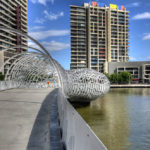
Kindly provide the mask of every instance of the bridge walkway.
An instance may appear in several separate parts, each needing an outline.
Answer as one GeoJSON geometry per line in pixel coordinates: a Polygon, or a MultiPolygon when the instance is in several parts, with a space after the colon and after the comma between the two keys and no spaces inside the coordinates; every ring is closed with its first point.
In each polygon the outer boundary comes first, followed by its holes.
{"type": "MultiPolygon", "coordinates": [[[[42,111],[40,118],[37,118],[39,112],[41,108],[41,105],[43,105],[43,101],[50,98],[49,92],[53,89],[14,89],[10,90],[2,91],[0,93],[0,150],[28,150],[37,149],[35,150],[41,149],[40,144],[44,142],[47,143],[45,146],[49,146],[49,135],[48,130],[44,132],[42,131],[49,128],[43,126],[49,126],[49,124],[47,124],[47,119],[49,119],[49,116],[43,117],[44,113],[42,111]],[[38,136],[40,136],[39,132],[45,133],[45,136],[41,137],[38,136]],[[43,127],[41,128],[39,127],[37,122],[42,123],[43,127]],[[32,138],[32,134],[33,136],[35,138],[32,138]],[[35,124],[36,121],[36,126],[35,124]]],[[[45,105],[49,105],[47,102],[45,105]]]]}

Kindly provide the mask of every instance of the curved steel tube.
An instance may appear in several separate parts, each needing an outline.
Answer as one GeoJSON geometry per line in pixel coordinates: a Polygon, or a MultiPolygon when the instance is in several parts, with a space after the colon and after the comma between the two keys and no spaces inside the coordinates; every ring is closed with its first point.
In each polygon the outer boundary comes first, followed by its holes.
{"type": "Polygon", "coordinates": [[[60,88],[61,86],[63,90],[63,84],[61,75],[58,69],[53,62],[53,59],[49,53],[40,43],[30,36],[18,30],[4,27],[2,26],[0,26],[0,30],[9,31],[20,35],[30,39],[31,40],[39,46],[49,57],[52,64],[57,71],[59,76],[59,82],[60,88]]]}

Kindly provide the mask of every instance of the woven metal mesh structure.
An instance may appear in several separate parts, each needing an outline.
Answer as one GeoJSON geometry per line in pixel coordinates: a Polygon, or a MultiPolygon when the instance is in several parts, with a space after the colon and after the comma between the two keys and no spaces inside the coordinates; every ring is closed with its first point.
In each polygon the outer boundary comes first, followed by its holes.
{"type": "Polygon", "coordinates": [[[91,69],[86,69],[86,68],[84,69],[77,69],[69,71],[68,72],[68,78],[69,82],[68,87],[66,92],[69,98],[73,101],[78,101],[79,99],[79,97],[82,101],[86,100],[85,101],[98,98],[98,97],[102,96],[108,92],[109,90],[110,84],[107,78],[104,74],[101,73],[91,69]]]}
{"type": "Polygon", "coordinates": [[[8,81],[15,81],[20,88],[43,88],[47,87],[58,88],[62,88],[63,91],[65,95],[73,101],[81,100],[84,101],[89,101],[103,95],[109,91],[110,84],[106,76],[105,75],[94,70],[88,69],[79,69],[67,71],[55,60],[53,59],[49,53],[41,44],[31,37],[19,31],[7,28],[1,27],[0,26],[0,30],[2,30],[15,33],[30,39],[31,40],[40,47],[39,48],[39,49],[32,47],[25,46],[19,45],[14,47],[10,47],[3,49],[2,50],[2,51],[6,51],[12,49],[21,48],[25,47],[29,49],[34,49],[34,52],[24,52],[14,55],[8,59],[0,69],[1,70],[9,64],[10,64],[6,74],[5,76],[5,80],[9,83],[8,81]]]}
{"type": "MultiPolygon", "coordinates": [[[[59,85],[57,71],[53,66],[47,57],[42,57],[44,56],[39,54],[33,53],[23,53],[15,56],[18,57],[11,65],[8,69],[6,74],[5,76],[5,80],[8,81],[15,81],[20,83],[20,87],[28,88],[31,87],[38,87],[36,88],[48,87],[47,83],[48,81],[52,84],[49,84],[54,87],[58,87],[59,85]]],[[[11,59],[9,59],[10,63],[13,58],[11,59]]],[[[8,62],[4,64],[7,65],[8,62]]]]}

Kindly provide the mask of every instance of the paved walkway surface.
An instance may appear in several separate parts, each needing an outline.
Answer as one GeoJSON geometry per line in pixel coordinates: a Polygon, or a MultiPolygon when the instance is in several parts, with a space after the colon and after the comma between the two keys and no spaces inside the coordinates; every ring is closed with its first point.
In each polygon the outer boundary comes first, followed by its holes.
{"type": "Polygon", "coordinates": [[[37,118],[40,109],[43,102],[51,90],[49,89],[13,89],[11,90],[1,91],[0,94],[0,150],[23,150],[30,149],[30,147],[28,148],[29,141],[32,130],[33,132],[33,127],[37,118]]]}

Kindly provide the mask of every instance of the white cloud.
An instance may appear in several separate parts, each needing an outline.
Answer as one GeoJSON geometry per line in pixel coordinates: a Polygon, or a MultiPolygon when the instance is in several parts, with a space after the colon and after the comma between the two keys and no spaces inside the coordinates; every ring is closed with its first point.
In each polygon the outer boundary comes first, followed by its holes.
{"type": "Polygon", "coordinates": [[[45,39],[49,37],[60,36],[64,36],[69,35],[69,30],[49,30],[45,31],[37,31],[31,32],[28,34],[37,40],[41,40],[45,39]]]}
{"type": "Polygon", "coordinates": [[[146,57],[139,58],[141,62],[142,61],[144,61],[142,60],[146,61],[150,60],[150,56],[146,56],[146,57]]]}
{"type": "MultiPolygon", "coordinates": [[[[46,49],[47,50],[50,52],[53,51],[63,50],[69,48],[70,47],[69,44],[60,42],[52,41],[48,42],[43,42],[41,43],[46,49]]],[[[30,41],[29,43],[28,41],[28,46],[35,48],[39,48],[40,49],[36,44],[30,41]]]]}
{"type": "Polygon", "coordinates": [[[40,30],[44,28],[44,26],[32,26],[34,27],[30,27],[29,30],[31,31],[36,30],[40,30]]]}
{"type": "Polygon", "coordinates": [[[146,58],[148,59],[149,60],[150,60],[150,56],[146,58]]]}
{"type": "Polygon", "coordinates": [[[57,13],[57,15],[55,12],[55,14],[51,12],[50,13],[46,10],[44,11],[45,17],[46,18],[50,20],[56,20],[60,17],[64,16],[64,12],[57,13]]]}
{"type": "Polygon", "coordinates": [[[51,3],[54,4],[54,0],[50,0],[51,3]]]}
{"type": "Polygon", "coordinates": [[[44,18],[36,18],[35,23],[42,24],[47,20],[45,19],[51,20],[49,21],[56,20],[60,17],[64,16],[64,12],[56,13],[49,12],[51,13],[49,13],[46,9],[44,12],[45,17],[44,15],[44,18]]]}
{"type": "Polygon", "coordinates": [[[136,61],[137,59],[133,57],[130,57],[130,61],[136,61]]]}
{"type": "Polygon", "coordinates": [[[146,12],[139,14],[135,15],[132,19],[136,20],[145,19],[150,19],[150,12],[146,12]]]}
{"type": "Polygon", "coordinates": [[[30,0],[31,2],[35,4],[36,3],[43,4],[41,5],[46,5],[46,4],[48,1],[52,3],[53,5],[54,1],[55,0],[30,0]]]}
{"type": "Polygon", "coordinates": [[[150,33],[148,34],[146,34],[143,38],[143,40],[150,40],[150,33]]]}
{"type": "Polygon", "coordinates": [[[135,3],[130,3],[125,6],[129,8],[130,7],[139,7],[140,5],[140,3],[138,2],[133,2],[135,3]]]}
{"type": "Polygon", "coordinates": [[[140,6],[140,3],[136,2],[137,3],[132,3],[133,6],[136,7],[140,6]]]}
{"type": "Polygon", "coordinates": [[[138,2],[134,2],[136,3],[132,3],[131,6],[136,7],[140,6],[140,3],[138,2]]]}
{"type": "Polygon", "coordinates": [[[45,19],[40,18],[42,19],[37,18],[35,21],[35,23],[43,24],[45,21],[45,19]]]}
{"type": "Polygon", "coordinates": [[[70,47],[70,45],[65,43],[53,41],[49,41],[51,42],[42,42],[42,45],[49,51],[53,51],[62,50],[66,49],[70,47]]]}
{"type": "Polygon", "coordinates": [[[35,3],[39,3],[45,5],[46,5],[46,0],[31,0],[31,2],[35,4],[35,3]]]}
{"type": "Polygon", "coordinates": [[[28,44],[29,47],[31,47],[39,49],[41,48],[33,42],[31,41],[29,41],[28,44]]]}
{"type": "Polygon", "coordinates": [[[130,61],[149,61],[150,60],[150,56],[145,56],[147,57],[144,56],[140,57],[134,58],[136,57],[130,57],[130,61]]]}

